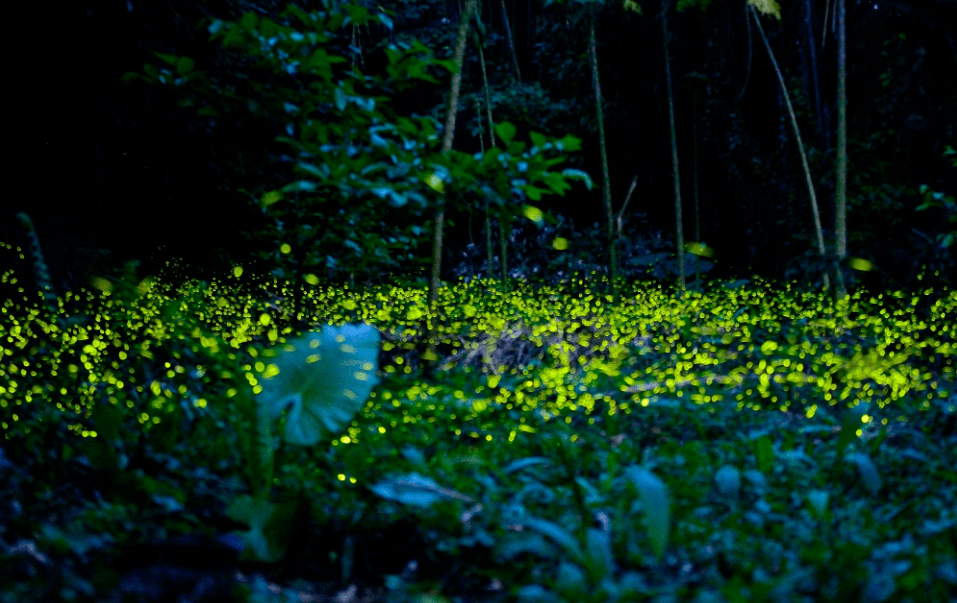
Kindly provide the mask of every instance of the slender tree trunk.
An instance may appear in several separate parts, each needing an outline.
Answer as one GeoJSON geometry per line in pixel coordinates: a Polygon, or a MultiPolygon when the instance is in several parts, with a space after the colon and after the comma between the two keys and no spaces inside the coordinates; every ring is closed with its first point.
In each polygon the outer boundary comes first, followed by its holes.
{"type": "Polygon", "coordinates": [[[589,31],[589,44],[593,91],[596,99],[596,116],[599,134],[603,180],[603,200],[608,244],[609,248],[609,275],[612,293],[616,290],[617,270],[616,236],[614,232],[610,180],[607,152],[606,139],[603,121],[602,99],[598,67],[597,46],[595,30],[595,16],[593,13],[590,18],[589,31]]]}
{"type": "Polygon", "coordinates": [[[670,43],[667,21],[667,17],[669,6],[668,0],[662,0],[662,15],[661,19],[664,43],[665,73],[666,87],[668,102],[669,120],[675,200],[676,236],[676,240],[678,259],[680,289],[684,292],[686,285],[684,254],[684,246],[683,223],[680,183],[679,164],[678,158],[671,72],[669,47],[670,43]]]}
{"type": "Polygon", "coordinates": [[[516,51],[506,7],[505,0],[501,0],[501,5],[503,20],[508,48],[509,48],[516,77],[518,83],[522,82],[519,64],[516,51]]]}
{"type": "Polygon", "coordinates": [[[831,0],[826,0],[825,11],[823,22],[822,39],[821,50],[823,51],[826,44],[827,35],[827,31],[828,21],[831,15],[830,6],[831,0]]]}
{"type": "MultiPolygon", "coordinates": [[[[750,6],[751,12],[776,74],[781,88],[797,142],[804,172],[811,204],[819,252],[822,257],[826,256],[826,249],[818,204],[805,150],[791,101],[786,86],[785,82],[771,47],[761,24],[759,16],[755,8],[750,6]]],[[[825,289],[830,289],[830,280],[826,271],[823,277],[825,289]]]]}
{"type": "MultiPolygon", "coordinates": [[[[479,49],[487,118],[489,129],[490,143],[490,147],[496,147],[494,127],[494,123],[492,115],[489,86],[486,65],[484,57],[484,51],[480,45],[479,49]]],[[[491,279],[492,274],[493,254],[491,228],[491,221],[490,206],[486,199],[485,204],[486,247],[488,262],[488,274],[491,279]]],[[[484,141],[483,141],[480,133],[480,141],[481,151],[484,156],[484,141]]],[[[483,118],[479,115],[479,122],[483,118]]]]}
{"type": "Polygon", "coordinates": [[[811,67],[811,75],[813,84],[814,104],[821,146],[824,148],[828,148],[828,137],[823,115],[823,108],[821,100],[820,87],[817,58],[817,52],[813,28],[813,19],[812,4],[811,0],[805,0],[806,16],[806,28],[808,40],[808,45],[811,67]]]}
{"type": "MultiPolygon", "coordinates": [[[[445,124],[442,152],[446,153],[450,152],[453,143],[460,90],[469,22],[477,7],[477,0],[466,0],[458,30],[454,55],[454,61],[456,69],[451,78],[449,103],[445,124]]],[[[445,208],[444,199],[440,197],[434,215],[434,232],[432,254],[432,266],[429,293],[429,302],[430,312],[428,330],[429,352],[432,352],[433,340],[432,323],[435,319],[437,297],[440,281],[444,218],[445,208]]]]}
{"type": "Polygon", "coordinates": [[[846,195],[847,183],[847,108],[846,85],[846,35],[845,0],[836,0],[835,8],[838,23],[837,32],[837,70],[838,74],[837,91],[837,140],[835,206],[835,229],[837,262],[835,267],[837,283],[837,296],[842,297],[846,296],[846,289],[843,277],[842,264],[847,255],[847,199],[846,195]]]}
{"type": "MultiPolygon", "coordinates": [[[[698,92],[695,88],[693,99],[693,184],[695,215],[695,242],[700,245],[702,242],[700,228],[700,214],[697,165],[697,96],[698,92]]],[[[696,253],[694,258],[695,266],[695,288],[700,290],[700,272],[699,257],[696,253]]]]}
{"type": "MultiPolygon", "coordinates": [[[[499,229],[501,285],[504,291],[508,292],[509,288],[507,268],[507,243],[505,219],[501,211],[498,222],[499,229]]],[[[483,79],[483,85],[486,103],[487,118],[489,126],[491,147],[497,147],[494,129],[495,129],[491,107],[490,94],[484,57],[484,52],[480,46],[479,50],[483,79]]],[[[492,264],[491,220],[488,203],[486,200],[487,253],[489,260],[489,273],[491,276],[492,264]]]]}

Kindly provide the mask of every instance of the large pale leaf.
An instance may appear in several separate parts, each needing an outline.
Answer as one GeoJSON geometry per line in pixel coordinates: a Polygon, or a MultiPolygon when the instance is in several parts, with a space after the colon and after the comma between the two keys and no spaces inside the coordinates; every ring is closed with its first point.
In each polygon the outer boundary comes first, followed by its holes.
{"type": "Polygon", "coordinates": [[[271,420],[275,420],[289,407],[285,424],[284,437],[287,443],[307,446],[314,445],[324,436],[341,433],[365,403],[377,381],[376,373],[380,336],[373,326],[363,324],[338,327],[326,327],[280,346],[280,351],[267,370],[259,402],[265,404],[271,420]]]}

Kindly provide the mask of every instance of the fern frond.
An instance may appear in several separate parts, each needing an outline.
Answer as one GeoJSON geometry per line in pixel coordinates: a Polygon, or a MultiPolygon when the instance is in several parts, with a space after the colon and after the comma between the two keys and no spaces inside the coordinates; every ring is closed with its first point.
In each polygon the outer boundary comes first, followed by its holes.
{"type": "Polygon", "coordinates": [[[40,245],[39,238],[32,220],[25,212],[19,212],[17,217],[26,231],[26,235],[29,243],[29,251],[33,265],[35,281],[38,289],[44,297],[44,301],[51,313],[55,313],[54,303],[57,298],[40,245]]]}

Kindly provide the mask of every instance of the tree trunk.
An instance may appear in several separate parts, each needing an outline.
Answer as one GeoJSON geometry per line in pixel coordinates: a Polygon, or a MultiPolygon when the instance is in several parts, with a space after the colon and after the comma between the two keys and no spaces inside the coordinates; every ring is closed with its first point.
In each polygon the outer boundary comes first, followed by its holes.
{"type": "Polygon", "coordinates": [[[678,258],[680,290],[684,292],[686,285],[684,254],[683,220],[680,187],[680,180],[675,121],[669,47],[670,43],[669,34],[667,26],[667,17],[669,6],[668,0],[662,0],[662,15],[661,19],[664,43],[665,73],[669,118],[675,200],[676,236],[676,241],[678,258]]]}
{"type": "MultiPolygon", "coordinates": [[[[490,94],[486,65],[484,57],[484,51],[480,45],[479,49],[486,109],[490,140],[490,148],[496,147],[494,124],[491,107],[490,94]]],[[[490,279],[492,275],[493,253],[491,229],[491,223],[490,206],[486,199],[485,207],[486,248],[488,261],[488,275],[490,279]]],[[[484,143],[481,139],[481,134],[480,139],[481,152],[484,156],[484,143]]],[[[481,121],[481,114],[478,119],[481,121]]]]}
{"type": "Polygon", "coordinates": [[[813,19],[812,4],[811,0],[805,0],[806,16],[806,29],[808,40],[809,59],[810,63],[814,98],[814,105],[820,140],[821,148],[825,149],[829,146],[828,139],[827,126],[824,121],[820,90],[820,83],[818,71],[817,56],[817,52],[813,28],[813,19]]]}
{"type": "MultiPolygon", "coordinates": [[[[695,89],[693,99],[693,185],[695,216],[695,242],[700,245],[702,242],[700,230],[700,214],[697,163],[698,154],[697,153],[697,89],[695,89]]],[[[694,258],[695,268],[695,290],[701,290],[700,273],[700,262],[699,257],[696,253],[694,258]]]]}
{"type": "MultiPolygon", "coordinates": [[[[815,229],[818,242],[818,249],[821,256],[826,257],[826,249],[821,222],[819,209],[805,150],[793,108],[784,79],[763,28],[756,10],[753,6],[749,6],[753,17],[778,79],[790,118],[798,146],[811,204],[815,229]]],[[[826,271],[823,277],[825,289],[830,290],[830,280],[826,271]]]]}
{"type": "Polygon", "coordinates": [[[843,277],[842,265],[847,255],[847,222],[846,218],[847,206],[846,190],[847,186],[847,109],[846,86],[846,37],[845,0],[837,0],[835,8],[837,15],[837,70],[838,74],[837,91],[837,139],[835,205],[835,229],[837,262],[835,268],[836,272],[838,297],[846,297],[846,289],[843,277]]]}
{"type": "Polygon", "coordinates": [[[598,66],[597,47],[595,29],[595,16],[593,13],[590,18],[589,37],[590,62],[591,66],[593,91],[596,99],[596,114],[599,136],[602,166],[603,182],[603,200],[606,223],[607,238],[609,247],[609,276],[612,292],[616,291],[617,269],[616,236],[614,232],[610,180],[605,133],[603,121],[603,109],[598,66]]]}
{"type": "MultiPolygon", "coordinates": [[[[451,150],[454,138],[457,110],[460,92],[466,42],[469,24],[471,18],[477,7],[477,0],[466,0],[458,30],[454,55],[456,70],[452,75],[450,87],[450,94],[444,132],[442,152],[447,154],[451,150]]],[[[429,352],[433,345],[433,321],[435,320],[437,296],[440,282],[444,218],[444,199],[440,197],[434,215],[434,232],[432,252],[432,266],[429,293],[429,305],[430,313],[428,325],[429,352]]]]}
{"type": "Polygon", "coordinates": [[[501,6],[507,44],[510,52],[516,77],[518,83],[522,82],[519,64],[510,25],[505,3],[505,0],[501,0],[501,6]]]}

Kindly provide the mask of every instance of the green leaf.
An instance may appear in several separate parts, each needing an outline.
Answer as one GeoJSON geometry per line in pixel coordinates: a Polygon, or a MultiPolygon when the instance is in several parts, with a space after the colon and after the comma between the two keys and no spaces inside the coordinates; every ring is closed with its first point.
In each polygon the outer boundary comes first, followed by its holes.
{"type": "Polygon", "coordinates": [[[329,176],[328,166],[324,165],[320,168],[315,165],[301,161],[297,163],[296,168],[318,179],[323,180],[328,178],[329,176]]]}
{"type": "Polygon", "coordinates": [[[779,20],[781,19],[781,6],[774,0],[748,0],[748,4],[763,14],[773,16],[779,20]]]}
{"type": "Polygon", "coordinates": [[[569,168],[562,171],[562,176],[567,179],[580,180],[585,183],[588,190],[592,190],[593,186],[593,181],[587,173],[581,170],[569,168]]]}
{"type": "Polygon", "coordinates": [[[507,143],[506,152],[516,157],[522,154],[526,147],[526,143],[516,140],[507,143]]]}
{"type": "Polygon", "coordinates": [[[244,14],[240,21],[240,26],[246,31],[250,33],[254,32],[257,26],[259,20],[257,14],[251,11],[244,14]]]}
{"type": "Polygon", "coordinates": [[[189,73],[194,69],[195,65],[194,60],[188,57],[180,57],[176,63],[176,70],[179,75],[185,75],[189,73]]]}
{"type": "Polygon", "coordinates": [[[176,55],[157,52],[154,52],[153,54],[169,65],[176,65],[179,59],[176,55]]]}
{"type": "Polygon", "coordinates": [[[309,446],[316,444],[323,436],[338,434],[351,422],[354,416],[364,405],[377,381],[376,375],[380,335],[375,327],[363,324],[338,327],[329,326],[281,346],[282,351],[269,366],[262,382],[261,403],[265,404],[272,420],[276,420],[292,404],[285,421],[284,440],[291,444],[309,446]]]}
{"type": "Polygon", "coordinates": [[[556,146],[560,151],[567,152],[573,152],[581,150],[581,139],[571,135],[566,135],[566,136],[557,141],[556,142],[556,146]]]}
{"type": "Polygon", "coordinates": [[[530,553],[546,559],[557,558],[558,553],[554,545],[545,540],[541,535],[527,530],[514,534],[510,534],[500,539],[496,549],[496,555],[508,561],[523,553],[530,553]]]}
{"type": "Polygon", "coordinates": [[[500,123],[495,126],[496,133],[503,142],[507,145],[514,137],[516,133],[516,127],[511,123],[506,121],[500,123]]]}
{"type": "Polygon", "coordinates": [[[633,466],[628,468],[626,472],[638,492],[644,514],[645,528],[652,550],[659,562],[663,557],[667,545],[670,516],[670,510],[666,486],[654,473],[640,466],[633,466]]]}
{"type": "Polygon", "coordinates": [[[363,25],[368,21],[369,12],[367,8],[358,4],[344,4],[345,9],[349,14],[349,18],[344,23],[344,25],[354,24],[363,25]]]}
{"type": "Polygon", "coordinates": [[[806,498],[809,506],[816,519],[823,520],[828,506],[829,494],[827,491],[817,490],[813,490],[808,493],[806,498]]]}
{"type": "Polygon", "coordinates": [[[737,499],[739,495],[741,486],[740,473],[738,469],[729,465],[723,465],[715,474],[715,481],[719,491],[725,497],[731,499],[737,499]]]}
{"type": "Polygon", "coordinates": [[[542,464],[548,464],[552,461],[545,457],[529,457],[517,460],[512,462],[504,468],[503,472],[507,474],[519,471],[531,466],[542,464]]]}
{"type": "Polygon", "coordinates": [[[841,429],[836,447],[836,458],[840,459],[848,445],[858,437],[857,432],[861,427],[863,416],[865,415],[867,406],[865,403],[860,403],[846,411],[843,417],[841,429]]]}
{"type": "Polygon", "coordinates": [[[564,192],[572,187],[568,183],[563,175],[555,172],[548,172],[542,176],[542,179],[549,188],[555,193],[561,196],[564,196],[564,192]]]}
{"type": "Polygon", "coordinates": [[[615,565],[609,533],[604,530],[589,528],[586,533],[586,565],[593,582],[598,582],[615,571],[615,565]]]}
{"type": "Polygon", "coordinates": [[[547,537],[560,546],[565,553],[575,561],[579,563],[583,562],[583,555],[579,543],[572,533],[556,523],[542,519],[531,517],[522,518],[522,523],[527,527],[547,537]]]}
{"type": "Polygon", "coordinates": [[[876,496],[879,492],[882,485],[882,481],[877,469],[870,457],[863,453],[854,453],[848,455],[845,459],[855,464],[857,468],[865,487],[871,494],[876,496]]]}
{"type": "Polygon", "coordinates": [[[758,438],[754,443],[756,460],[758,469],[764,474],[768,474],[772,471],[774,456],[773,445],[770,437],[766,434],[758,438]]]}
{"type": "Polygon", "coordinates": [[[256,561],[273,562],[277,560],[279,555],[271,546],[265,532],[267,523],[274,512],[274,505],[268,501],[245,495],[241,495],[233,499],[227,507],[226,514],[232,520],[248,526],[248,530],[236,533],[244,543],[244,556],[256,561]]]}
{"type": "Polygon", "coordinates": [[[585,573],[577,564],[566,562],[562,562],[559,566],[557,572],[554,585],[555,590],[562,595],[568,600],[584,600],[587,595],[589,588],[589,583],[588,578],[585,573]]]}
{"type": "MultiPolygon", "coordinates": [[[[535,201],[539,201],[543,194],[547,194],[550,192],[548,190],[529,185],[522,188],[530,200],[535,201]]],[[[541,226],[541,219],[535,222],[541,226]]]]}
{"type": "Polygon", "coordinates": [[[427,471],[428,469],[427,463],[424,454],[418,449],[410,445],[406,445],[401,451],[403,457],[412,465],[417,469],[421,471],[427,471]]]}
{"type": "Polygon", "coordinates": [[[298,192],[302,191],[305,192],[317,190],[318,185],[309,181],[298,181],[287,185],[279,190],[284,193],[293,192],[298,192]]]}
{"type": "Polygon", "coordinates": [[[531,140],[534,146],[539,147],[543,147],[547,142],[547,138],[543,135],[537,132],[531,131],[530,136],[531,140]]]}
{"type": "Polygon", "coordinates": [[[344,111],[347,105],[348,98],[345,92],[341,87],[337,87],[334,91],[334,103],[336,107],[339,111],[344,111]]]}
{"type": "Polygon", "coordinates": [[[404,476],[390,478],[370,486],[371,490],[381,497],[408,505],[422,507],[428,507],[444,499],[460,499],[465,496],[442,487],[430,478],[414,473],[404,476]]]}

